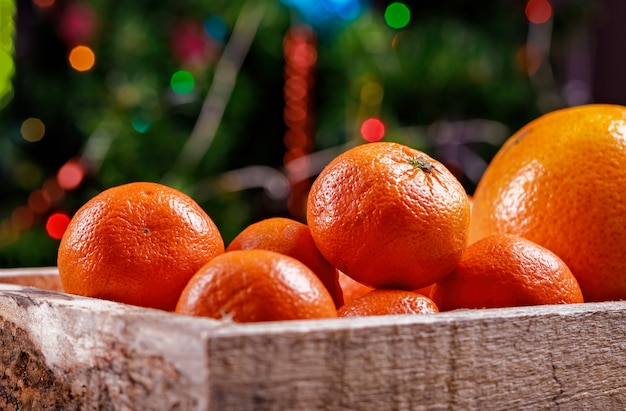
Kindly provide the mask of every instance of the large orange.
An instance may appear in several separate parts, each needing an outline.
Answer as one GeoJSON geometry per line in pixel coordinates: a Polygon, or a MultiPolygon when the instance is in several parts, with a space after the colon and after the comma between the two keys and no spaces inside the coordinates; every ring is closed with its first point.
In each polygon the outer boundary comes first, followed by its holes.
{"type": "Polygon", "coordinates": [[[64,290],[69,293],[111,300],[129,304],[166,310],[173,310],[184,287],[197,270],[214,257],[224,252],[224,245],[220,232],[212,220],[194,200],[178,190],[156,183],[136,182],[107,189],[94,197],[82,206],[73,217],[60,243],[58,251],[58,268],[64,290]]]}
{"type": "Polygon", "coordinates": [[[332,296],[337,308],[343,305],[343,295],[338,276],[338,271],[322,255],[315,244],[307,225],[293,219],[282,217],[271,217],[253,223],[244,228],[228,245],[227,251],[247,249],[263,249],[278,252],[295,258],[307,265],[320,279],[332,296]]]}
{"type": "Polygon", "coordinates": [[[524,126],[507,141],[492,160],[474,192],[470,242],[495,233],[511,233],[523,236],[551,250],[564,260],[578,280],[586,301],[626,299],[626,202],[623,197],[626,192],[626,107],[614,105],[587,105],[554,111],[544,115],[524,126]]]}
{"type": "Polygon", "coordinates": [[[337,311],[330,295],[321,281],[306,265],[292,257],[272,251],[259,249],[228,251],[205,264],[191,279],[181,295],[175,311],[180,314],[207,317],[219,319],[226,317],[238,322],[282,321],[286,320],[332,318],[337,317],[337,311]]]}
{"type": "Polygon", "coordinates": [[[468,246],[461,261],[452,273],[433,286],[431,297],[441,311],[465,308],[493,308],[550,304],[583,303],[583,297],[578,282],[565,263],[553,252],[522,237],[509,234],[496,234],[482,239],[468,246]]]}
{"type": "Polygon", "coordinates": [[[359,145],[335,157],[322,171],[312,184],[307,205],[307,221],[316,244],[327,260],[341,271],[360,283],[376,288],[393,288],[413,290],[432,284],[450,272],[459,261],[467,244],[470,215],[468,197],[463,187],[446,167],[421,151],[394,142],[377,142],[359,145]]]}

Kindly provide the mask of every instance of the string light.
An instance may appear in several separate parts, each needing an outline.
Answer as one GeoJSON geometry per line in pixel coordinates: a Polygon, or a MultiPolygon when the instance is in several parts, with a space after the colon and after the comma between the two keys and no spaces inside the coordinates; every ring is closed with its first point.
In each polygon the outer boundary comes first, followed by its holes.
{"type": "Polygon", "coordinates": [[[192,74],[187,71],[183,70],[179,70],[172,75],[170,82],[171,87],[174,92],[178,94],[187,94],[191,92],[194,88],[195,84],[195,80],[192,74]]]}
{"type": "Polygon", "coordinates": [[[548,0],[529,0],[526,5],[525,10],[525,14],[527,18],[531,23],[538,24],[542,24],[547,22],[552,16],[552,6],[548,0]]]}
{"type": "Polygon", "coordinates": [[[539,69],[544,59],[542,51],[536,46],[532,44],[528,43],[521,46],[516,53],[515,60],[518,67],[521,71],[525,73],[529,76],[535,75],[539,69]]]}
{"type": "Polygon", "coordinates": [[[403,28],[407,26],[410,20],[410,10],[406,4],[399,2],[390,3],[385,10],[384,17],[387,24],[391,27],[395,29],[399,29],[403,28]]]}
{"type": "Polygon", "coordinates": [[[224,19],[221,16],[215,15],[206,19],[204,23],[204,29],[207,35],[218,41],[224,41],[226,37],[227,31],[227,25],[224,19]]]}
{"type": "Polygon", "coordinates": [[[25,206],[19,206],[12,211],[10,222],[14,229],[19,230],[26,230],[30,228],[34,223],[35,217],[33,211],[29,208],[25,206]]]}
{"type": "Polygon", "coordinates": [[[67,214],[60,212],[55,212],[49,216],[46,222],[46,231],[50,237],[59,240],[62,238],[71,220],[67,214]]]}
{"type": "Polygon", "coordinates": [[[148,132],[151,127],[151,122],[145,120],[140,118],[134,118],[132,121],[132,125],[134,130],[142,134],[148,132]]]}
{"type": "Polygon", "coordinates": [[[47,197],[54,203],[60,201],[64,197],[65,191],[58,183],[56,178],[49,178],[43,183],[42,190],[45,192],[47,197]]]}
{"type": "Polygon", "coordinates": [[[306,156],[313,147],[312,91],[313,81],[313,69],[317,61],[317,52],[314,33],[309,27],[294,27],[286,33],[283,42],[283,49],[285,60],[285,82],[283,90],[283,94],[285,101],[283,116],[287,129],[284,136],[284,143],[287,149],[284,157],[284,161],[288,179],[290,182],[291,194],[287,204],[291,214],[298,216],[302,214],[309,186],[308,171],[310,164],[306,156]]]}
{"type": "Polygon", "coordinates": [[[77,188],[81,183],[85,175],[85,170],[81,163],[77,159],[72,159],[65,163],[59,170],[57,174],[57,179],[58,185],[62,188],[66,190],[72,190],[77,188]]]}
{"type": "Polygon", "coordinates": [[[376,118],[370,118],[365,120],[362,124],[360,131],[363,139],[369,142],[373,142],[380,141],[384,137],[385,133],[385,127],[382,121],[376,118]]]}
{"type": "Polygon", "coordinates": [[[44,191],[40,189],[38,189],[31,192],[28,197],[27,202],[28,206],[30,210],[37,214],[42,214],[48,211],[51,204],[50,199],[44,191]]]}
{"type": "Polygon", "coordinates": [[[55,4],[55,0],[33,0],[33,3],[37,6],[41,8],[48,8],[54,5],[55,4]]]}
{"type": "Polygon", "coordinates": [[[382,101],[384,92],[382,87],[380,83],[372,81],[367,81],[363,86],[361,90],[360,97],[362,102],[368,105],[373,106],[378,106],[382,101]]]}
{"type": "Polygon", "coordinates": [[[20,128],[20,133],[23,139],[29,142],[36,142],[42,139],[45,134],[45,125],[40,119],[36,118],[29,118],[24,120],[20,128]]]}
{"type": "Polygon", "coordinates": [[[0,0],[0,109],[10,100],[13,93],[13,89],[11,79],[14,74],[14,47],[16,11],[16,2],[11,0],[0,0]]]}
{"type": "Polygon", "coordinates": [[[85,46],[75,46],[71,51],[69,55],[69,61],[71,66],[76,70],[81,72],[90,70],[94,66],[95,62],[95,54],[89,47],[85,46]]]}

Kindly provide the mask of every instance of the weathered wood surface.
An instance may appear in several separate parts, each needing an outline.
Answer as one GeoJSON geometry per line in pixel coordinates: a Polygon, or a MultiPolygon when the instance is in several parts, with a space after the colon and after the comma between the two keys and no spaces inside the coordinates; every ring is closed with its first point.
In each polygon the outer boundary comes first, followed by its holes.
{"type": "Polygon", "coordinates": [[[227,410],[431,410],[586,409],[611,410],[626,409],[626,302],[603,303],[490,310],[461,311],[419,316],[403,316],[245,324],[188,317],[11,284],[0,284],[0,335],[2,366],[0,373],[0,409],[227,410]]]}
{"type": "Polygon", "coordinates": [[[55,291],[63,291],[57,268],[55,267],[42,267],[37,269],[28,268],[0,269],[0,283],[14,284],[19,285],[35,287],[55,291]]]}

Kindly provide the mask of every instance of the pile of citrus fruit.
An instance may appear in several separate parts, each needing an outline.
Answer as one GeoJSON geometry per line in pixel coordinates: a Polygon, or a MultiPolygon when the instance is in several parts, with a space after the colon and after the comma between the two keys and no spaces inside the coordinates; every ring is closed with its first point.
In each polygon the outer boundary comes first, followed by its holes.
{"type": "Polygon", "coordinates": [[[510,138],[492,160],[471,198],[453,174],[442,164],[421,151],[393,142],[363,143],[336,156],[313,182],[308,198],[305,223],[282,217],[268,218],[248,226],[226,246],[216,224],[195,201],[178,190],[155,183],[138,182],[107,189],[86,203],[74,216],[59,245],[58,268],[65,292],[190,315],[249,322],[401,314],[425,314],[460,309],[474,309],[626,299],[626,160],[626,107],[611,105],[587,105],[550,112],[527,124],[510,138]]]}

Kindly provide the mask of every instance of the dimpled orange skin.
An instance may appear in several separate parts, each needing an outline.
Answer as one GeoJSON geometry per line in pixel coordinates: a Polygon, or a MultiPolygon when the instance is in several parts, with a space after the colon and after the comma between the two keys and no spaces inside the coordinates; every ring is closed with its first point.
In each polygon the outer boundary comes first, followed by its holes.
{"type": "Polygon", "coordinates": [[[626,107],[614,105],[587,105],[551,112],[531,122],[516,133],[507,141],[492,160],[474,192],[470,237],[470,243],[493,233],[509,233],[521,235],[551,250],[564,260],[578,280],[586,301],[620,300],[626,298],[626,202],[623,197],[626,192],[626,107]]]}
{"type": "Polygon", "coordinates": [[[333,300],[325,287],[316,275],[305,265],[294,258],[273,251],[258,249],[228,251],[213,259],[201,268],[192,278],[181,294],[175,313],[219,319],[226,317],[240,323],[307,319],[336,318],[337,312],[333,300]]]}
{"type": "Polygon", "coordinates": [[[307,265],[320,279],[332,296],[337,308],[343,305],[344,299],[338,276],[338,271],[322,256],[314,242],[308,226],[298,221],[289,218],[279,217],[272,217],[253,223],[242,230],[228,245],[227,251],[246,249],[264,249],[281,253],[295,258],[307,265]]]}
{"type": "Polygon", "coordinates": [[[307,206],[307,221],[316,244],[327,260],[341,271],[360,283],[376,288],[392,288],[413,290],[432,284],[450,272],[459,261],[467,244],[470,212],[467,194],[461,184],[443,165],[422,152],[401,144],[390,142],[378,142],[359,145],[339,155],[329,163],[315,180],[310,191],[307,206]]]}
{"type": "Polygon", "coordinates": [[[224,252],[224,245],[220,232],[212,220],[194,200],[177,190],[160,184],[145,182],[136,182],[107,189],[86,202],[74,215],[60,243],[58,253],[58,268],[64,291],[73,294],[110,300],[128,304],[171,311],[175,308],[179,296],[186,284],[199,268],[215,256],[224,252]]]}
{"type": "Polygon", "coordinates": [[[484,238],[468,247],[461,261],[451,274],[433,286],[431,297],[441,311],[460,309],[495,308],[551,304],[584,303],[581,290],[576,279],[564,262],[549,250],[519,236],[507,234],[497,234],[484,238]]]}
{"type": "Polygon", "coordinates": [[[438,308],[434,302],[429,298],[421,294],[405,290],[387,289],[376,289],[354,299],[350,301],[338,310],[338,317],[354,317],[384,315],[413,314],[429,314],[439,312],[438,308]]]}

